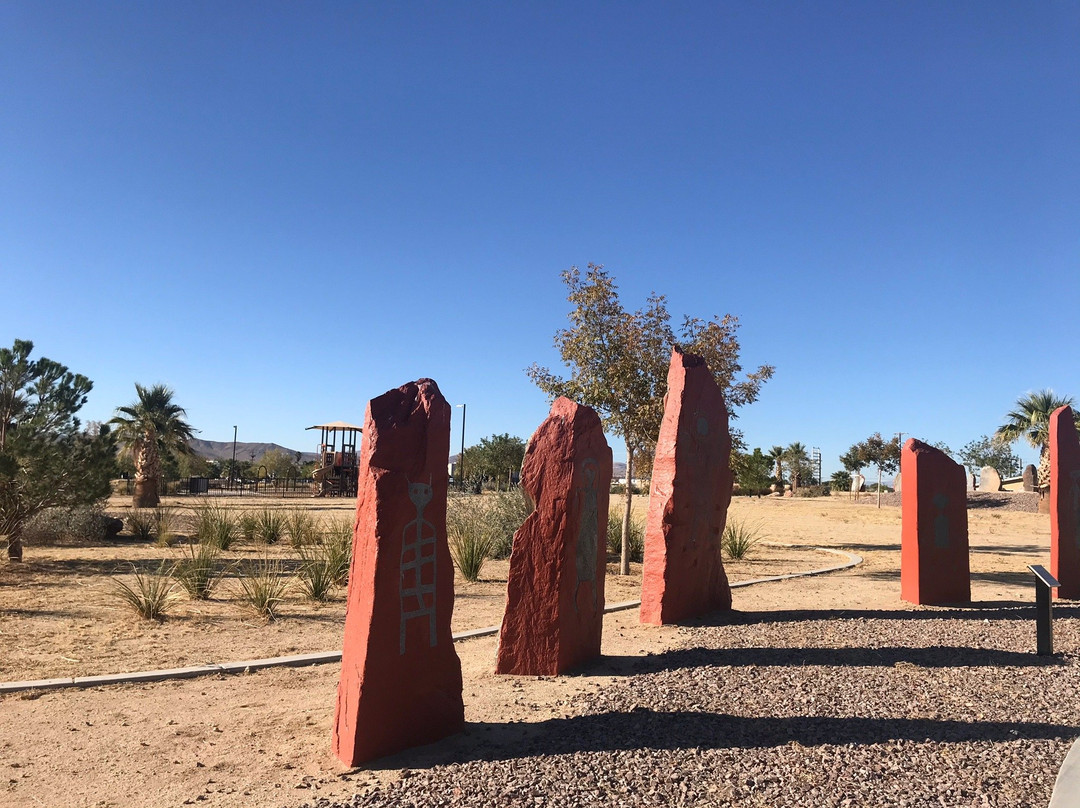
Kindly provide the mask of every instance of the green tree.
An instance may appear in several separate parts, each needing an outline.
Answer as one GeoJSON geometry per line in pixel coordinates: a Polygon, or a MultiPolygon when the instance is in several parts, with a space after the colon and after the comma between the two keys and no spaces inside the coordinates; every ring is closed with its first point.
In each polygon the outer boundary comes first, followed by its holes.
{"type": "Polygon", "coordinates": [[[732,452],[732,468],[735,474],[735,478],[742,491],[748,493],[761,493],[767,491],[770,484],[773,467],[772,461],[764,454],[760,448],[755,448],[752,453],[732,452]]]}
{"type": "Polygon", "coordinates": [[[833,473],[830,478],[830,486],[831,490],[839,492],[846,492],[850,491],[853,480],[851,472],[844,470],[840,470],[833,473]]]}
{"type": "Polygon", "coordinates": [[[1015,409],[1007,413],[1005,422],[996,429],[993,437],[1004,444],[1010,445],[1023,437],[1030,446],[1040,451],[1040,460],[1038,470],[1039,482],[1042,486],[1049,484],[1049,419],[1053,412],[1062,406],[1072,406],[1075,400],[1071,397],[1056,396],[1050,388],[1021,396],[1017,401],[1015,409]]]}
{"type": "Polygon", "coordinates": [[[784,459],[784,447],[776,445],[774,445],[765,456],[774,464],[775,470],[773,476],[777,485],[782,487],[784,479],[783,477],[784,459]]]}
{"type": "Polygon", "coordinates": [[[8,559],[19,562],[23,557],[22,532],[27,519],[50,507],[74,507],[96,502],[108,496],[110,478],[115,468],[115,448],[107,426],[81,430],[76,414],[85,403],[92,386],[89,379],[48,358],[30,359],[33,342],[16,339],[11,349],[0,349],[0,536],[6,536],[8,559]]]}
{"type": "Polygon", "coordinates": [[[522,439],[505,433],[481,439],[480,443],[465,450],[465,466],[469,471],[471,477],[494,481],[497,489],[501,489],[501,480],[506,480],[509,491],[512,475],[520,472],[527,443],[522,439]]]}
{"type": "Polygon", "coordinates": [[[842,463],[845,458],[851,459],[856,457],[862,465],[875,465],[878,471],[877,494],[877,505],[880,509],[882,486],[881,482],[883,473],[895,472],[899,465],[901,448],[898,436],[887,441],[883,439],[880,433],[875,433],[862,442],[854,445],[841,457],[842,463]]]}
{"type": "Polygon", "coordinates": [[[134,508],[155,507],[160,503],[158,493],[162,476],[162,456],[168,453],[187,454],[194,430],[184,419],[185,410],[173,402],[173,391],[160,383],[148,388],[135,383],[138,399],[129,406],[119,408],[110,423],[116,426],[117,438],[124,452],[132,456],[135,466],[135,487],[133,499],[134,508]]]}
{"type": "Polygon", "coordinates": [[[295,453],[286,452],[280,449],[272,448],[263,453],[255,465],[260,466],[265,466],[267,475],[276,479],[281,479],[298,476],[298,468],[295,461],[295,453]]]}
{"type": "Polygon", "coordinates": [[[813,469],[805,446],[799,442],[794,442],[784,449],[781,456],[783,464],[787,470],[791,485],[792,491],[796,490],[800,483],[812,479],[813,475],[813,469]]]}
{"type": "Polygon", "coordinates": [[[570,326],[557,332],[553,343],[570,372],[566,379],[535,363],[526,370],[531,380],[551,397],[564,396],[597,410],[606,428],[623,439],[627,455],[626,470],[627,481],[623,514],[621,574],[629,574],[629,533],[635,460],[645,447],[656,443],[662,418],[671,350],[677,345],[685,351],[703,357],[722,391],[733,417],[737,408],[755,401],[762,385],[772,376],[775,368],[765,365],[739,379],[742,368],[739,362],[738,319],[730,315],[707,320],[685,317],[678,337],[672,329],[665,297],[652,293],[643,308],[630,313],[623,308],[614,279],[600,265],[590,264],[584,277],[576,266],[562,273],[572,308],[569,314],[570,326]]]}
{"type": "Polygon", "coordinates": [[[1020,473],[1022,466],[1022,461],[1011,449],[1009,444],[1003,443],[988,436],[983,435],[965,445],[958,455],[960,462],[967,467],[970,472],[977,473],[983,466],[989,466],[995,469],[1003,476],[1014,476],[1020,473]]]}

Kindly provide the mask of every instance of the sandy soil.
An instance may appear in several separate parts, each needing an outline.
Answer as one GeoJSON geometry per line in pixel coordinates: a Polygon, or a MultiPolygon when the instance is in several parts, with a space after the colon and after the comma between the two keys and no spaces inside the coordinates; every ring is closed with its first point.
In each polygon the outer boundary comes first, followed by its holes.
{"type": "MultiPolygon", "coordinates": [[[[22,694],[0,698],[0,805],[94,806],[253,805],[296,806],[317,796],[347,797],[369,780],[400,778],[403,768],[421,768],[454,747],[477,742],[469,731],[430,748],[410,751],[365,770],[348,770],[332,757],[328,747],[338,669],[328,665],[144,685],[22,694]]],[[[0,679],[47,678],[338,649],[343,618],[341,599],[319,608],[291,598],[281,620],[268,625],[246,617],[227,589],[210,605],[185,606],[162,625],[147,624],[126,613],[106,596],[105,579],[123,559],[161,559],[161,549],[118,541],[106,547],[28,547],[26,565],[0,567],[0,679]]],[[[857,506],[842,499],[740,499],[733,501],[731,516],[758,525],[767,541],[844,549],[864,557],[862,566],[844,572],[735,589],[735,608],[745,613],[800,609],[871,610],[913,609],[899,600],[899,509],[857,506]]],[[[536,722],[564,715],[571,697],[600,690],[610,679],[633,674],[635,658],[676,647],[693,628],[641,627],[634,610],[610,615],[605,620],[604,659],[579,675],[556,678],[494,677],[494,637],[458,643],[464,673],[466,716],[470,724],[536,722]]],[[[1027,563],[1048,563],[1049,517],[1031,513],[971,511],[972,593],[976,603],[1029,603],[1033,598],[1027,563]]],[[[486,566],[481,583],[460,585],[454,618],[455,631],[499,622],[507,562],[486,566]]],[[[807,550],[758,546],[752,562],[730,566],[733,581],[825,566],[836,557],[807,550]]],[[[630,579],[608,576],[608,602],[636,598],[640,569],[630,579]]],[[[262,553],[262,549],[242,548],[238,553],[262,553]]]]}

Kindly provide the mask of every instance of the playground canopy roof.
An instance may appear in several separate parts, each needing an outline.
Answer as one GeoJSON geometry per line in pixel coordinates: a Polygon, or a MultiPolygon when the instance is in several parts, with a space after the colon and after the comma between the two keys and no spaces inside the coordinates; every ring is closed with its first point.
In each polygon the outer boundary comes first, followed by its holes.
{"type": "Polygon", "coordinates": [[[322,429],[334,429],[362,431],[362,427],[355,425],[339,421],[319,425],[314,425],[307,428],[305,430],[322,429]]]}

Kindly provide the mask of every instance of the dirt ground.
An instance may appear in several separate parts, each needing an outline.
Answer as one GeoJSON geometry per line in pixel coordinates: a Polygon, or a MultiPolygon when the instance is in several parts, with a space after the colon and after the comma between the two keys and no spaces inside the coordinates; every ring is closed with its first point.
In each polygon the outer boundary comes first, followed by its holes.
{"type": "MultiPolygon", "coordinates": [[[[349,770],[334,759],[329,748],[338,667],[327,665],[143,685],[24,693],[0,698],[0,806],[171,806],[183,804],[296,806],[319,796],[347,798],[367,780],[402,777],[402,769],[423,767],[431,750],[414,750],[362,770],[349,770]]],[[[163,625],[147,623],[130,614],[108,594],[108,577],[127,561],[157,562],[172,552],[121,538],[104,546],[28,547],[24,565],[0,565],[0,681],[108,673],[339,649],[343,622],[343,592],[327,605],[313,606],[292,595],[281,619],[268,625],[245,614],[229,581],[212,603],[183,603],[163,625]]],[[[758,526],[769,546],[758,545],[748,561],[729,564],[729,578],[737,581],[823,567],[840,560],[806,546],[836,548],[861,555],[863,565],[838,573],[734,589],[734,608],[744,612],[796,609],[877,610],[914,609],[899,600],[900,510],[895,507],[872,508],[836,497],[820,499],[735,499],[730,516],[758,526]]],[[[673,648],[689,628],[641,626],[634,610],[610,614],[605,620],[603,660],[579,675],[551,678],[493,676],[495,637],[457,643],[463,667],[467,722],[535,722],[563,715],[570,696],[600,690],[612,677],[630,674],[626,659],[673,648]]],[[[1049,519],[1045,515],[980,509],[969,513],[973,601],[977,603],[1030,603],[1034,597],[1027,563],[1049,564],[1049,519]]],[[[488,562],[479,584],[458,583],[453,625],[455,631],[498,624],[503,606],[507,562],[488,562]]],[[[641,568],[625,579],[608,571],[607,602],[636,599],[641,568]]],[[[265,548],[240,547],[236,557],[258,557],[265,548]]],[[[353,504],[347,500],[320,506],[348,513],[353,504]]],[[[443,744],[469,745],[469,730],[443,744]]],[[[270,551],[287,557],[287,547],[270,551]]]]}

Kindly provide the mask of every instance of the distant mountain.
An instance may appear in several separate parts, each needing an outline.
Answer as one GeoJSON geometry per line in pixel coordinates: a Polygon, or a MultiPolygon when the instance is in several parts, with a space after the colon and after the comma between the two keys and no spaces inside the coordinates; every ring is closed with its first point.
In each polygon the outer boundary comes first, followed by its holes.
{"type": "MultiPolygon", "coordinates": [[[[194,453],[209,460],[230,460],[233,456],[233,443],[229,441],[225,442],[193,439],[188,443],[194,453]]],[[[251,460],[254,452],[254,457],[257,461],[268,450],[275,449],[294,457],[297,451],[272,443],[236,442],[235,447],[237,460],[251,460]]],[[[316,460],[318,455],[312,452],[301,452],[301,463],[316,460]]]]}

